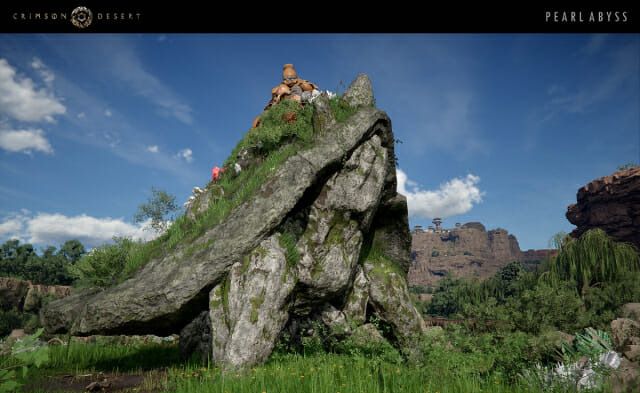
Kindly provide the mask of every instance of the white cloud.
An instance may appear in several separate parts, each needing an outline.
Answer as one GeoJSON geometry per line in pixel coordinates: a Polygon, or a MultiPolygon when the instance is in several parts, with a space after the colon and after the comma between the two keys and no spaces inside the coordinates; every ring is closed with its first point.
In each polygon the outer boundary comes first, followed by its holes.
{"type": "Polygon", "coordinates": [[[6,59],[0,59],[0,114],[5,114],[16,120],[30,122],[36,122],[43,121],[54,122],[53,116],[66,113],[66,108],[51,92],[44,89],[37,90],[33,81],[28,78],[23,78],[16,75],[16,70],[10,65],[6,59]]]}
{"type": "Polygon", "coordinates": [[[186,149],[181,150],[177,155],[178,158],[182,158],[186,160],[186,161],[190,163],[193,159],[192,154],[192,150],[188,148],[184,148],[186,149]]]}
{"type": "Polygon", "coordinates": [[[0,130],[0,148],[13,152],[21,152],[27,154],[31,154],[32,150],[42,151],[42,152],[50,154],[54,152],[49,141],[45,138],[43,130],[39,129],[28,129],[24,130],[0,130]]]}
{"type": "Polygon", "coordinates": [[[96,247],[106,243],[111,243],[114,236],[125,237],[130,237],[134,240],[149,240],[156,235],[152,231],[144,230],[150,223],[146,222],[136,225],[128,223],[121,218],[117,219],[111,218],[96,218],[84,214],[70,217],[60,214],[39,213],[34,216],[27,213],[8,215],[0,225],[0,235],[6,238],[17,239],[31,244],[54,245],[62,244],[68,240],[77,239],[87,247],[96,247]]]}
{"type": "Polygon", "coordinates": [[[11,235],[17,238],[17,234],[22,232],[24,225],[23,220],[19,217],[16,217],[5,220],[7,221],[0,223],[0,236],[11,235]]]}
{"type": "Polygon", "coordinates": [[[159,149],[157,145],[152,145],[154,146],[148,146],[147,149],[149,152],[155,153],[158,153],[159,151],[159,149]]]}
{"type": "Polygon", "coordinates": [[[50,86],[54,80],[55,76],[51,70],[38,58],[35,56],[31,64],[32,68],[38,71],[38,72],[46,84],[50,86]]]}
{"type": "Polygon", "coordinates": [[[77,118],[82,119],[80,118],[85,118],[86,116],[84,112],[79,113],[77,114],[77,118]]]}
{"type": "Polygon", "coordinates": [[[438,190],[420,190],[419,185],[408,179],[406,174],[401,170],[397,168],[397,174],[398,184],[397,189],[399,193],[406,196],[410,216],[416,218],[425,218],[429,219],[437,217],[443,218],[468,212],[472,209],[474,203],[480,203],[484,194],[476,185],[480,180],[479,177],[469,174],[464,178],[455,178],[441,185],[438,190]]]}
{"type": "Polygon", "coordinates": [[[112,112],[108,109],[106,109],[104,113],[105,116],[110,117],[112,116],[112,112]]]}

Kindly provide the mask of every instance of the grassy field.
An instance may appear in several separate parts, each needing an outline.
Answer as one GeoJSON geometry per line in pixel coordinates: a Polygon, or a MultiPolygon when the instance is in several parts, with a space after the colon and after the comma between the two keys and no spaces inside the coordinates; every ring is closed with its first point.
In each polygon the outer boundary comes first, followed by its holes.
{"type": "MultiPolygon", "coordinates": [[[[113,384],[109,388],[97,391],[146,393],[167,392],[184,393],[188,392],[245,393],[265,392],[292,393],[306,392],[315,393],[405,392],[436,393],[497,393],[576,392],[575,387],[559,385],[552,389],[543,390],[518,377],[514,369],[505,368],[505,360],[498,360],[495,355],[505,348],[496,348],[493,353],[484,353],[480,350],[465,350],[463,343],[457,342],[454,336],[455,351],[439,346],[422,347],[423,351],[418,358],[407,360],[390,346],[349,347],[350,353],[331,353],[310,347],[308,354],[277,350],[266,365],[242,370],[222,369],[193,358],[186,362],[180,362],[178,345],[174,344],[113,345],[73,343],[69,346],[53,346],[46,349],[48,360],[38,368],[30,368],[26,378],[14,378],[21,384],[23,392],[84,392],[88,383],[106,378],[113,384]]],[[[0,369],[9,367],[16,359],[6,356],[0,358],[0,369]]],[[[608,387],[594,392],[610,392],[608,387]]]]}

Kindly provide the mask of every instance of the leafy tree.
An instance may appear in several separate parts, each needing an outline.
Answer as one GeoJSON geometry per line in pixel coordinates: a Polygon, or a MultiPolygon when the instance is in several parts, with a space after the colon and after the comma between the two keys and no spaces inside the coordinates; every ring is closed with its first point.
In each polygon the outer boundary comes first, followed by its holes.
{"type": "Polygon", "coordinates": [[[541,275],[541,279],[555,286],[561,281],[573,281],[577,283],[577,290],[582,301],[584,304],[587,289],[592,286],[599,286],[606,282],[609,283],[621,280],[627,273],[640,271],[640,258],[634,246],[630,244],[617,242],[610,238],[603,230],[593,229],[584,233],[579,239],[565,238],[562,250],[550,264],[550,270],[541,275]]]}
{"type": "Polygon", "coordinates": [[[63,244],[58,252],[58,254],[63,256],[70,264],[75,264],[86,251],[84,247],[79,240],[69,240],[63,244]]]}
{"type": "Polygon", "coordinates": [[[167,221],[175,219],[175,217],[168,217],[171,213],[178,212],[181,208],[175,203],[176,197],[163,190],[158,190],[152,187],[152,196],[148,198],[148,202],[144,204],[139,205],[137,211],[134,215],[134,223],[140,223],[151,219],[150,228],[159,233],[165,231],[168,227],[167,221]]]}
{"type": "Polygon", "coordinates": [[[28,244],[20,245],[18,240],[9,240],[1,246],[2,264],[0,267],[0,274],[15,277],[24,277],[26,272],[25,267],[28,261],[38,257],[32,245],[28,244]]]}
{"type": "Polygon", "coordinates": [[[525,271],[524,267],[521,263],[516,261],[512,261],[503,267],[499,269],[496,275],[499,280],[509,283],[518,279],[525,271]]]}
{"type": "Polygon", "coordinates": [[[431,301],[428,308],[428,314],[446,316],[453,315],[462,311],[462,307],[461,305],[464,294],[463,284],[464,280],[455,278],[451,272],[448,272],[444,279],[439,281],[434,292],[434,296],[431,301]]]}

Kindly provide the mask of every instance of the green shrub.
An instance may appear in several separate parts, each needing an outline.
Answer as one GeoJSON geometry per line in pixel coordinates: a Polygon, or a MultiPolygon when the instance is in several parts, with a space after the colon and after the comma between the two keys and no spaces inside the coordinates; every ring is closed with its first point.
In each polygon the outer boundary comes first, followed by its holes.
{"type": "Polygon", "coordinates": [[[555,287],[542,283],[538,284],[535,288],[526,290],[520,296],[510,298],[506,305],[509,320],[513,321],[517,328],[523,331],[538,334],[549,329],[557,329],[568,333],[572,333],[583,328],[586,322],[586,317],[582,310],[583,304],[575,289],[575,284],[567,282],[561,282],[555,287]]]}
{"type": "Polygon", "coordinates": [[[24,318],[22,313],[15,308],[6,311],[0,310],[0,337],[6,336],[10,334],[12,330],[17,329],[22,327],[24,323],[24,318]]]}
{"type": "Polygon", "coordinates": [[[77,279],[76,285],[81,287],[88,286],[108,287],[113,284],[122,272],[132,251],[140,245],[127,238],[120,238],[114,237],[115,244],[111,245],[103,245],[82,256],[80,260],[73,265],[72,270],[77,279]]]}

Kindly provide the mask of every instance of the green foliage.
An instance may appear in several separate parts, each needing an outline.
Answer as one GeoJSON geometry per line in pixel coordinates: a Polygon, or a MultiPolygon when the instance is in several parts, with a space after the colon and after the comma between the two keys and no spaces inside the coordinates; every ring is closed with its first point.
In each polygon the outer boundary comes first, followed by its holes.
{"type": "Polygon", "coordinates": [[[92,286],[107,287],[113,285],[123,271],[129,257],[134,249],[140,247],[140,243],[133,242],[130,238],[125,238],[113,237],[115,244],[101,246],[84,255],[72,268],[73,273],[77,279],[76,285],[81,287],[88,286],[92,286]]]}
{"type": "Polygon", "coordinates": [[[551,237],[548,243],[548,246],[558,250],[561,251],[563,243],[568,236],[569,235],[565,232],[558,232],[551,237]]]}
{"type": "Polygon", "coordinates": [[[12,355],[10,355],[8,361],[3,361],[0,365],[0,392],[12,392],[19,388],[20,383],[14,379],[16,375],[15,369],[21,370],[21,377],[26,379],[30,367],[34,367],[38,368],[48,361],[48,353],[46,349],[38,344],[37,338],[41,335],[44,329],[40,328],[35,334],[26,337],[21,341],[17,341],[12,348],[12,355]]]}
{"type": "Polygon", "coordinates": [[[296,246],[296,239],[294,235],[286,231],[280,234],[279,241],[280,245],[285,249],[285,255],[288,267],[294,268],[301,259],[299,252],[296,246]]]}
{"type": "Polygon", "coordinates": [[[260,120],[261,124],[259,129],[255,130],[246,138],[247,147],[257,149],[263,152],[270,152],[289,142],[294,138],[307,142],[311,140],[314,130],[310,127],[313,108],[312,104],[303,106],[293,100],[283,100],[276,105],[261,113],[260,120]]]}
{"type": "Polygon", "coordinates": [[[427,294],[431,293],[431,288],[429,287],[425,287],[418,285],[410,285],[409,287],[409,291],[410,293],[419,294],[427,294]]]}
{"type": "Polygon", "coordinates": [[[14,308],[8,310],[4,310],[0,309],[0,337],[5,336],[10,334],[12,330],[17,329],[22,327],[24,322],[24,314],[14,308]]]}
{"type": "Polygon", "coordinates": [[[342,122],[348,119],[352,115],[356,113],[360,108],[359,106],[353,107],[345,104],[341,102],[341,94],[338,94],[329,100],[335,117],[337,122],[342,122]]]}
{"type": "Polygon", "coordinates": [[[303,145],[310,143],[313,136],[313,128],[311,124],[311,119],[313,111],[313,105],[307,105],[303,107],[295,101],[291,100],[282,100],[282,101],[264,111],[260,116],[260,127],[256,129],[252,129],[250,133],[243,136],[222,166],[232,168],[237,161],[237,154],[243,150],[251,150],[255,156],[265,156],[272,152],[277,150],[285,144],[293,142],[303,145]],[[287,121],[292,118],[292,113],[296,121],[287,121]]]}
{"type": "Polygon", "coordinates": [[[433,257],[437,257],[439,256],[439,252],[438,250],[434,250],[431,255],[433,257]]]}
{"type": "Polygon", "coordinates": [[[434,290],[434,295],[428,307],[428,314],[430,315],[451,316],[459,313],[463,310],[462,303],[462,297],[464,296],[466,283],[464,279],[459,279],[454,277],[453,273],[448,272],[444,279],[439,281],[434,290]]]}
{"type": "Polygon", "coordinates": [[[614,242],[601,231],[589,231],[578,240],[569,238],[562,234],[554,235],[555,243],[562,250],[556,257],[544,262],[536,272],[526,272],[519,263],[511,263],[500,270],[496,275],[481,282],[456,279],[451,275],[440,281],[435,289],[433,298],[424,313],[431,315],[453,316],[460,315],[468,319],[485,320],[496,320],[510,322],[510,326],[525,332],[536,335],[549,330],[560,330],[570,333],[576,332],[590,326],[604,330],[625,302],[640,302],[640,270],[638,266],[638,255],[634,248],[627,244],[614,242]]]}
{"type": "Polygon", "coordinates": [[[562,249],[549,265],[550,270],[542,275],[541,279],[555,286],[561,281],[575,281],[581,298],[584,302],[587,288],[596,284],[600,285],[605,282],[609,283],[621,280],[627,273],[640,271],[640,258],[636,249],[630,244],[616,242],[600,229],[593,229],[586,232],[577,240],[566,236],[562,249]]]}
{"type": "Polygon", "coordinates": [[[561,346],[563,357],[569,361],[575,361],[585,355],[591,359],[597,359],[598,355],[614,350],[612,342],[610,338],[606,332],[589,327],[585,329],[584,334],[576,334],[572,343],[563,342],[561,346]]]}
{"type": "Polygon", "coordinates": [[[71,264],[75,264],[80,258],[80,257],[86,253],[84,246],[77,240],[69,240],[63,244],[58,252],[58,254],[62,256],[71,264]]]}
{"type": "Polygon", "coordinates": [[[0,276],[17,278],[32,281],[33,283],[49,285],[70,285],[73,279],[69,269],[70,261],[65,253],[76,247],[76,252],[80,252],[83,248],[81,244],[77,241],[68,241],[62,246],[61,250],[56,253],[55,247],[47,247],[40,257],[36,252],[31,244],[20,244],[18,240],[10,240],[2,245],[0,251],[0,276]]]}
{"type": "Polygon", "coordinates": [[[542,282],[533,288],[525,290],[520,296],[512,297],[505,303],[503,311],[509,320],[513,322],[517,329],[537,335],[547,330],[556,329],[571,333],[583,328],[588,321],[582,310],[583,303],[576,293],[574,284],[563,282],[554,288],[542,282]]]}
{"type": "Polygon", "coordinates": [[[147,203],[139,205],[134,217],[133,222],[138,223],[144,222],[150,219],[150,228],[157,232],[161,232],[167,229],[167,221],[176,219],[173,217],[169,217],[170,214],[180,211],[180,207],[175,203],[176,197],[163,190],[159,190],[153,187],[152,188],[152,194],[148,199],[147,203]]]}
{"type": "Polygon", "coordinates": [[[510,283],[518,279],[525,271],[524,267],[521,263],[516,261],[512,261],[503,267],[499,269],[496,275],[498,280],[508,283],[510,283]]]}
{"type": "Polygon", "coordinates": [[[632,162],[629,162],[624,165],[616,167],[618,171],[626,170],[634,168],[640,166],[640,165],[637,164],[632,162]]]}

